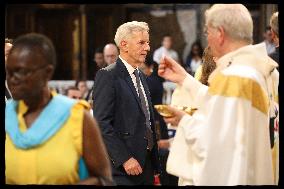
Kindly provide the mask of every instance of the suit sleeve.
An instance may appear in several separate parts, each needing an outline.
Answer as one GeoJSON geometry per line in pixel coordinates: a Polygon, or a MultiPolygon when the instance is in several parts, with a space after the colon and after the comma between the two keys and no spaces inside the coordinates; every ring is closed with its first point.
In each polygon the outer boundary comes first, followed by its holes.
{"type": "Polygon", "coordinates": [[[115,90],[113,78],[110,72],[106,70],[99,70],[96,75],[93,94],[94,100],[93,112],[94,116],[97,120],[103,136],[104,141],[106,146],[111,160],[115,167],[118,167],[128,160],[132,156],[129,152],[123,140],[121,140],[115,131],[113,123],[114,123],[115,109],[115,90]]]}

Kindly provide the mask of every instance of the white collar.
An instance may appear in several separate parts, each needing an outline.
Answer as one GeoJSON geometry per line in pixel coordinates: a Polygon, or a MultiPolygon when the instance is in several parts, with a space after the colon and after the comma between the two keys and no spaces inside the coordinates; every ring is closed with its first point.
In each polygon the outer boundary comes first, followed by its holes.
{"type": "MultiPolygon", "coordinates": [[[[128,63],[127,64],[127,60],[126,62],[119,54],[119,57],[122,61],[123,63],[126,67],[130,75],[134,73],[135,69],[135,68],[128,63]]],[[[138,68],[137,66],[136,70],[138,68]]]]}
{"type": "Polygon", "coordinates": [[[254,68],[260,72],[265,76],[268,76],[273,69],[279,66],[278,65],[273,59],[271,59],[267,54],[266,47],[264,42],[259,44],[253,45],[247,45],[236,50],[226,54],[218,59],[216,65],[217,63],[217,67],[212,73],[209,77],[209,83],[215,75],[217,73],[221,71],[226,68],[229,64],[237,64],[241,65],[241,64],[253,67],[254,68]]]}

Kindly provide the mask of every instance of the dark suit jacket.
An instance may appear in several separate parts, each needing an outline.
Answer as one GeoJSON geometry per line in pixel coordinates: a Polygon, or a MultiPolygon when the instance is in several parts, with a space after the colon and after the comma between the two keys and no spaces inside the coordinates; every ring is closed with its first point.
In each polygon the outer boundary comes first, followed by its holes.
{"type": "MultiPolygon", "coordinates": [[[[121,165],[131,157],[133,157],[138,161],[142,168],[144,167],[147,149],[146,130],[145,117],[137,93],[130,76],[125,66],[119,58],[116,63],[112,64],[107,67],[102,69],[97,72],[94,84],[93,98],[94,106],[93,113],[98,122],[110,158],[112,162],[112,167],[113,175],[128,176],[121,165]]],[[[141,81],[145,90],[149,105],[151,121],[151,125],[153,133],[153,137],[155,144],[151,153],[152,164],[154,169],[157,171],[159,170],[158,157],[158,151],[154,126],[153,110],[151,102],[149,90],[144,76],[141,72],[142,76],[141,81]]]]}

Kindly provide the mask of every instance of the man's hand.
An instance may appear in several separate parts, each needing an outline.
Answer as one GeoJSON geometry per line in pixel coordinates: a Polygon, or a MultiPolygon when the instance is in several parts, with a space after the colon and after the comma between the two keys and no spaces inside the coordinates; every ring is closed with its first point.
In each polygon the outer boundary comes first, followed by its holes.
{"type": "Polygon", "coordinates": [[[173,126],[178,126],[179,123],[182,118],[182,117],[187,113],[183,111],[171,106],[169,106],[168,109],[171,113],[172,111],[173,116],[171,117],[164,117],[164,119],[166,123],[170,123],[173,126]]]}
{"type": "Polygon", "coordinates": [[[123,166],[128,175],[138,175],[142,173],[142,169],[138,161],[132,157],[124,163],[123,166]]]}
{"type": "Polygon", "coordinates": [[[159,76],[163,77],[163,78],[179,84],[181,85],[186,77],[187,73],[183,67],[176,62],[176,61],[169,57],[166,56],[161,60],[158,71],[159,76]]]}
{"type": "Polygon", "coordinates": [[[162,139],[157,142],[158,144],[159,149],[168,149],[170,145],[169,140],[167,139],[162,139]]]}

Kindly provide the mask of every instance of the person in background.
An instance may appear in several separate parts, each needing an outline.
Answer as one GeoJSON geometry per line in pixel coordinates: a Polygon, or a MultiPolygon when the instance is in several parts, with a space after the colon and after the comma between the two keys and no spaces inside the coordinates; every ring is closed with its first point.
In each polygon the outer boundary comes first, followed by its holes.
{"type": "Polygon", "coordinates": [[[112,171],[113,177],[117,185],[154,185],[154,175],[158,174],[159,169],[158,148],[156,137],[155,124],[153,110],[149,91],[145,76],[138,68],[145,61],[147,54],[150,50],[149,41],[149,29],[148,24],[144,22],[132,21],[123,24],[119,26],[116,32],[114,40],[119,48],[120,52],[118,60],[114,63],[98,71],[95,80],[93,95],[94,108],[93,109],[94,116],[98,121],[112,164],[112,171]]]}
{"type": "Polygon", "coordinates": [[[10,51],[13,45],[12,44],[12,39],[5,38],[5,50],[4,48],[5,52],[5,65],[10,51]]]}
{"type": "MultiPolygon", "coordinates": [[[[248,9],[242,4],[215,4],[205,11],[205,31],[207,36],[208,44],[212,51],[213,56],[218,58],[217,67],[209,76],[209,87],[202,84],[186,72],[180,65],[170,58],[166,57],[159,67],[159,75],[180,85],[190,92],[199,109],[191,116],[173,107],[169,108],[175,116],[168,118],[164,118],[166,122],[179,126],[170,153],[167,164],[167,171],[184,178],[187,182],[183,185],[272,185],[277,183],[274,176],[269,134],[269,126],[270,112],[274,108],[268,105],[272,102],[274,87],[271,83],[277,63],[268,56],[264,43],[252,45],[253,29],[253,21],[248,9]],[[178,145],[174,143],[180,139],[178,145]]],[[[276,89],[278,86],[278,79],[276,78],[276,89]]]]}
{"type": "Polygon", "coordinates": [[[272,35],[272,39],[275,46],[275,50],[274,52],[270,54],[271,58],[277,62],[279,65],[279,30],[278,23],[279,25],[278,18],[278,12],[276,12],[271,16],[270,21],[271,31],[272,35]]]}
{"type": "MultiPolygon", "coordinates": [[[[151,57],[147,57],[145,62],[140,65],[139,68],[146,76],[146,81],[148,85],[150,94],[151,94],[151,100],[153,107],[155,122],[156,130],[160,132],[157,133],[158,137],[159,135],[158,139],[159,140],[168,139],[167,128],[167,127],[163,119],[158,112],[154,109],[154,105],[162,104],[163,90],[163,84],[162,82],[163,78],[159,77],[157,73],[158,68],[158,64],[151,59],[151,57]]],[[[159,145],[160,140],[159,142],[158,140],[158,144],[159,145]]]]}
{"type": "Polygon", "coordinates": [[[167,34],[163,36],[162,45],[162,46],[155,50],[153,56],[153,60],[157,63],[159,64],[163,56],[166,55],[172,58],[177,61],[179,61],[178,53],[174,50],[172,48],[172,37],[169,35],[167,34]]]}
{"type": "Polygon", "coordinates": [[[6,72],[6,77],[8,85],[13,96],[13,100],[9,100],[6,104],[5,113],[5,129],[6,133],[5,148],[5,166],[6,184],[84,184],[107,185],[113,185],[109,161],[105,147],[96,121],[92,118],[84,105],[78,101],[69,98],[51,91],[48,86],[48,82],[52,77],[56,64],[56,56],[55,49],[52,42],[45,36],[41,34],[31,33],[18,37],[15,41],[7,59],[6,72]],[[81,161],[86,166],[89,177],[83,180],[80,180],[81,161]]]}
{"type": "Polygon", "coordinates": [[[91,91],[88,89],[87,82],[88,81],[81,79],[77,80],[76,79],[75,86],[76,87],[77,87],[81,93],[82,94],[82,98],[86,100],[87,102],[89,99],[89,98],[91,91]]]}
{"type": "Polygon", "coordinates": [[[104,60],[103,48],[99,47],[101,48],[97,48],[95,51],[94,56],[93,62],[94,61],[96,65],[99,69],[103,68],[107,66],[106,62],[104,60]]]}
{"type": "Polygon", "coordinates": [[[185,64],[185,68],[189,74],[190,73],[193,77],[199,67],[202,63],[202,57],[203,49],[200,42],[198,41],[197,41],[192,44],[190,52],[188,56],[187,57],[185,64]]]}
{"type": "Polygon", "coordinates": [[[119,54],[119,53],[118,49],[116,45],[112,43],[109,43],[105,45],[103,52],[104,56],[104,60],[108,66],[109,65],[115,63],[118,58],[119,54]]]}
{"type": "Polygon", "coordinates": [[[80,100],[80,103],[86,105],[84,106],[88,107],[89,110],[91,115],[93,116],[93,109],[92,111],[93,105],[91,100],[91,102],[89,101],[82,100],[82,94],[80,90],[76,87],[75,86],[71,86],[67,88],[65,94],[68,97],[76,100],[80,100]]]}
{"type": "Polygon", "coordinates": [[[88,68],[88,80],[94,80],[96,72],[100,69],[107,66],[107,65],[104,61],[103,48],[101,47],[97,47],[99,48],[96,48],[92,58],[93,58],[89,67],[88,68]]]}
{"type": "Polygon", "coordinates": [[[265,31],[263,35],[265,44],[266,46],[266,48],[268,55],[272,54],[275,50],[275,45],[273,41],[272,33],[270,25],[269,27],[268,25],[265,29],[265,31]]]}
{"type": "MultiPolygon", "coordinates": [[[[5,40],[5,65],[6,67],[6,63],[7,61],[8,55],[13,45],[12,44],[12,40],[7,38],[5,40]]],[[[11,94],[7,86],[7,82],[5,80],[5,103],[8,99],[12,98],[11,94]]]]}
{"type": "MultiPolygon", "coordinates": [[[[276,88],[274,96],[276,96],[275,97],[273,101],[274,109],[274,114],[272,111],[271,115],[272,115],[270,119],[270,135],[272,151],[273,161],[273,165],[275,173],[274,172],[275,176],[276,183],[278,179],[278,185],[279,183],[279,105],[278,88],[278,83],[275,82],[273,84],[276,88]]],[[[278,23],[279,25],[278,18],[278,12],[274,12],[270,19],[270,23],[273,41],[276,47],[275,51],[271,54],[269,56],[279,64],[279,30],[278,23]]],[[[279,77],[278,66],[277,69],[278,70],[274,70],[278,75],[277,77],[279,77]]],[[[276,79],[273,79],[274,82],[276,79]]]]}
{"type": "Polygon", "coordinates": [[[171,175],[166,172],[166,165],[167,159],[169,152],[170,143],[168,139],[169,139],[168,131],[167,126],[163,119],[163,118],[157,111],[154,107],[154,105],[157,105],[162,104],[163,90],[163,78],[159,77],[157,72],[158,70],[158,65],[157,63],[153,61],[152,57],[148,56],[145,62],[139,66],[139,69],[147,76],[146,79],[149,89],[151,96],[152,103],[153,107],[155,120],[155,124],[157,132],[158,138],[157,136],[158,141],[159,153],[161,165],[161,172],[160,179],[161,185],[167,185],[176,186],[177,184],[177,177],[171,175]]]}
{"type": "Polygon", "coordinates": [[[71,86],[67,88],[66,91],[66,96],[73,99],[78,99],[76,100],[82,99],[82,94],[80,90],[76,87],[75,86],[71,86]]]}
{"type": "MultiPolygon", "coordinates": [[[[95,63],[96,67],[96,69],[90,70],[88,71],[91,73],[91,77],[88,77],[92,80],[96,79],[95,78],[95,75],[98,70],[103,68],[107,66],[108,65],[104,60],[103,48],[100,47],[96,49],[94,54],[93,61],[95,63]]],[[[92,97],[92,93],[94,86],[94,84],[90,90],[89,90],[87,95],[85,99],[86,100],[89,102],[91,106],[93,106],[92,97]]]]}

